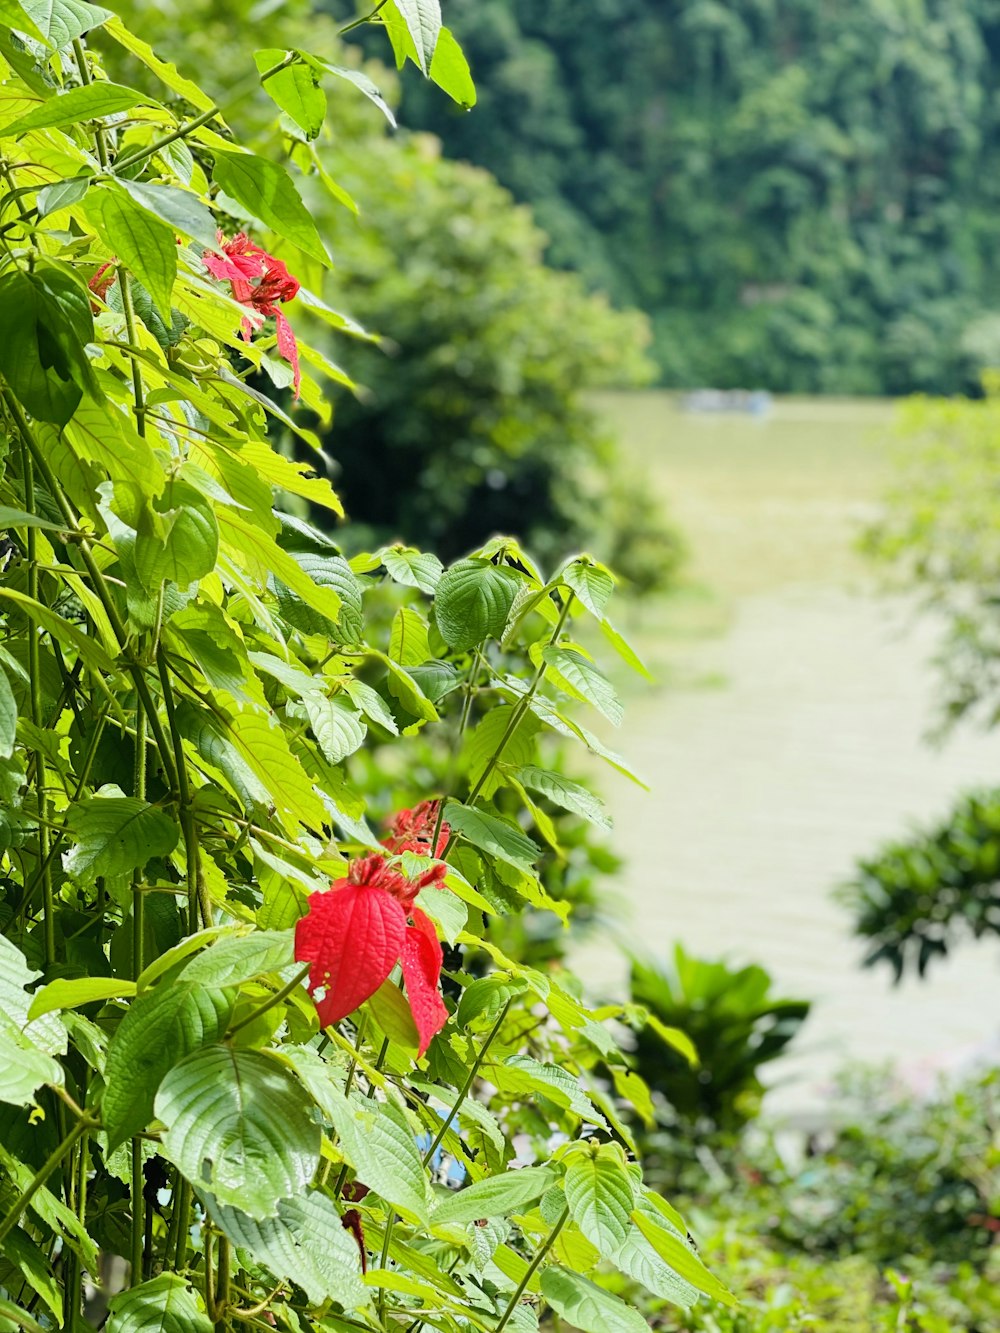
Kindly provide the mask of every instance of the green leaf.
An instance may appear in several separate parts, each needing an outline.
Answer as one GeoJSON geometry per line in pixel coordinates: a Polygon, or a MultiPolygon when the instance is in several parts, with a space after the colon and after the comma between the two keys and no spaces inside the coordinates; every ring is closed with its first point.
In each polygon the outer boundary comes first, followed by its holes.
{"type": "Polygon", "coordinates": [[[581,558],[567,564],[560,575],[561,581],[572,590],[586,609],[599,620],[603,620],[603,612],[613,592],[615,584],[614,576],[604,565],[589,562],[581,558]]]}
{"type": "Polygon", "coordinates": [[[134,981],[108,977],[83,977],[74,979],[58,978],[36,992],[29,1007],[29,1019],[35,1019],[49,1012],[65,1009],[72,1009],[95,1001],[135,996],[137,987],[134,981]]]}
{"type": "Polygon", "coordinates": [[[482,1218],[505,1217],[525,1211],[528,1205],[538,1199],[556,1180],[556,1173],[547,1167],[527,1167],[485,1179],[443,1198],[432,1214],[431,1225],[465,1224],[482,1218]]]}
{"type": "Polygon", "coordinates": [[[445,817],[455,832],[459,833],[479,850],[496,857],[530,874],[540,851],[535,843],[517,827],[487,812],[449,800],[446,809],[445,817]]]}
{"type": "Polygon", "coordinates": [[[595,1156],[581,1154],[571,1162],[567,1169],[564,1186],[571,1217],[585,1237],[607,1258],[612,1258],[626,1240],[630,1227],[630,1215],[635,1205],[633,1183],[623,1164],[612,1155],[598,1152],[595,1156]]]}
{"type": "Polygon", "coordinates": [[[367,733],[367,729],[358,712],[344,699],[337,697],[331,699],[315,694],[307,694],[302,701],[318,745],[329,763],[337,765],[360,748],[367,733]]]}
{"type": "Polygon", "coordinates": [[[296,628],[307,634],[318,634],[346,643],[359,642],[363,636],[363,589],[348,562],[339,556],[322,556],[307,552],[296,552],[285,557],[291,564],[291,571],[301,570],[306,579],[305,587],[290,584],[286,576],[282,583],[280,573],[275,582],[283,617],[296,628]],[[339,605],[331,617],[302,594],[308,593],[310,586],[334,593],[339,605]],[[307,604],[301,605],[290,592],[297,593],[307,604]]]}
{"type": "MultiPolygon", "coordinates": [[[[173,64],[160,59],[148,44],[126,29],[119,17],[105,13],[105,32],[151,70],[163,84],[202,112],[213,109],[212,100],[192,81],[180,75],[173,64]]],[[[33,0],[39,4],[51,4],[51,0],[33,0]]],[[[98,26],[92,21],[87,27],[98,26]]]]}
{"type": "Polygon", "coordinates": [[[385,665],[388,673],[387,687],[391,696],[397,700],[404,709],[415,717],[430,722],[437,721],[439,716],[433,704],[425,694],[415,678],[415,673],[419,672],[421,668],[413,668],[414,676],[386,654],[375,653],[385,665]]]}
{"type": "Polygon", "coordinates": [[[736,1307],[739,1303],[732,1294],[705,1266],[684,1239],[653,1221],[639,1209],[635,1209],[631,1216],[637,1228],[655,1251],[673,1271],[699,1291],[726,1306],[736,1307]]]}
{"type": "Polygon", "coordinates": [[[163,1273],[157,1277],[121,1292],[111,1300],[106,1328],[108,1333],[212,1333],[213,1324],[199,1306],[194,1293],[180,1276],[172,1273],[163,1273]]]}
{"type": "Polygon", "coordinates": [[[222,1036],[231,1016],[233,994],[183,979],[172,983],[164,983],[139,995],[132,1003],[109,1043],[105,1072],[105,1086],[101,1104],[103,1121],[111,1150],[151,1122],[155,1096],[166,1073],[187,1056],[222,1036]]]}
{"type": "Polygon", "coordinates": [[[17,719],[17,709],[15,699],[6,673],[0,668],[0,759],[9,759],[13,754],[16,737],[17,719]]]}
{"type": "Polygon", "coordinates": [[[384,699],[374,688],[355,678],[350,678],[344,685],[345,691],[354,702],[369,719],[387,730],[394,735],[398,735],[397,723],[384,699]]]}
{"type": "Polygon", "coordinates": [[[491,637],[501,638],[522,579],[515,571],[480,558],[473,558],[458,562],[445,572],[438,583],[434,602],[436,622],[444,640],[452,649],[463,650],[476,646],[491,637]]]}
{"type": "Polygon", "coordinates": [[[218,244],[216,223],[211,211],[191,193],[175,187],[121,179],[120,184],[135,203],[176,231],[197,241],[210,250],[214,250],[218,244]]]}
{"type": "Polygon", "coordinates": [[[384,567],[394,581],[405,586],[412,586],[430,595],[434,594],[443,573],[443,567],[437,556],[410,548],[388,547],[378,553],[384,567]]]}
{"type": "Polygon", "coordinates": [[[113,876],[144,867],[151,858],[169,855],[177,844],[179,831],[175,822],[157,807],[136,798],[96,796],[73,804],[67,809],[66,822],[76,844],[64,857],[65,871],[80,882],[91,882],[98,876],[113,876]]]}
{"type": "Polygon", "coordinates": [[[327,1110],[331,1114],[344,1156],[362,1182],[405,1215],[423,1222],[427,1221],[427,1181],[420,1153],[412,1130],[402,1109],[391,1101],[381,1101],[354,1094],[348,1099],[336,1089],[330,1089],[327,1100],[327,1110]]]}
{"type": "Polygon", "coordinates": [[[699,1056],[695,1045],[691,1038],[682,1029],[664,1024],[655,1013],[648,1013],[646,1017],[646,1023],[667,1046],[676,1051],[684,1057],[692,1067],[697,1067],[699,1063],[699,1056]]]}
{"type": "Polygon", "coordinates": [[[525,713],[508,737],[507,730],[514,716],[514,707],[507,705],[500,705],[486,713],[467,737],[462,750],[462,761],[471,786],[478,789],[479,796],[487,801],[504,782],[503,766],[500,762],[492,766],[482,785],[479,784],[505,736],[507,736],[501,753],[504,763],[515,766],[528,763],[535,753],[534,737],[539,729],[539,722],[532,714],[525,713]]]}
{"type": "Polygon", "coordinates": [[[570,695],[591,704],[616,726],[620,725],[624,712],[622,704],[610,683],[602,673],[578,651],[553,645],[543,647],[542,656],[547,665],[546,678],[570,695]]]}
{"type": "Polygon", "coordinates": [[[81,0],[21,0],[21,7],[40,31],[45,42],[55,49],[62,49],[74,39],[103,24],[113,17],[109,11],[81,0]]]}
{"type": "Polygon", "coordinates": [[[44,40],[41,32],[30,18],[25,7],[17,0],[0,0],[0,27],[28,35],[39,41],[44,40]]]}
{"type": "Polygon", "coordinates": [[[176,475],[168,475],[162,494],[151,504],[145,504],[139,516],[133,555],[136,575],[151,594],[156,594],[167,579],[181,589],[214,571],[219,552],[219,530],[212,503],[192,486],[176,475]]]}
{"type": "Polygon", "coordinates": [[[629,1232],[624,1242],[617,1252],[609,1257],[611,1261],[620,1272],[640,1283],[651,1293],[684,1308],[689,1308],[696,1303],[699,1297],[698,1290],[682,1278],[661,1258],[635,1225],[630,1221],[629,1232]]]}
{"type": "Polygon", "coordinates": [[[337,65],[314,55],[301,52],[307,62],[338,78],[350,83],[376,106],[385,116],[392,128],[396,128],[397,124],[393,111],[385,100],[378,87],[368,75],[361,71],[337,65]]]}
{"type": "Polygon", "coordinates": [[[420,666],[431,657],[426,624],[420,614],[408,607],[401,607],[396,611],[391,628],[389,654],[392,659],[404,667],[420,666]]]}
{"type": "Polygon", "coordinates": [[[543,1096],[593,1124],[603,1124],[603,1119],[595,1110],[576,1077],[568,1070],[553,1064],[544,1064],[528,1056],[517,1055],[509,1057],[499,1066],[495,1068],[493,1081],[505,1091],[543,1096]]]}
{"type": "Polygon", "coordinates": [[[583,786],[555,772],[527,765],[515,771],[515,776],[526,788],[543,796],[560,808],[576,814],[603,829],[610,830],[612,825],[601,800],[583,786]]]}
{"type": "Polygon", "coordinates": [[[326,266],[329,260],[315,224],[287,172],[277,163],[250,153],[229,152],[216,148],[213,176],[222,190],[277,234],[326,266]]]}
{"type": "Polygon", "coordinates": [[[460,45],[447,27],[441,27],[430,66],[429,76],[446,94],[465,109],[470,109],[476,104],[477,95],[468,62],[460,45]]]}
{"type": "Polygon", "coordinates": [[[142,102],[149,100],[146,95],[134,89],[113,83],[93,82],[57,95],[0,129],[0,138],[14,137],[30,130],[68,126],[128,110],[142,102]]]}
{"type": "Polygon", "coordinates": [[[421,70],[427,75],[430,68],[442,26],[440,0],[395,0],[395,6],[403,20],[413,40],[421,70]]]}
{"type": "Polygon", "coordinates": [[[622,659],[634,670],[639,674],[652,681],[654,677],[622,634],[612,625],[610,621],[605,618],[601,620],[601,630],[603,635],[622,659]]]}
{"type": "Polygon", "coordinates": [[[177,269],[177,245],[173,230],[122,190],[113,188],[101,188],[90,191],[85,206],[86,213],[110,249],[149,291],[164,321],[169,325],[171,318],[171,297],[177,269]]]}
{"type": "Polygon", "coordinates": [[[541,1276],[541,1291],[544,1298],[556,1313],[572,1327],[584,1333],[648,1333],[649,1325],[639,1312],[601,1287],[580,1275],[559,1266],[553,1265],[544,1269],[541,1276]]]}
{"type": "Polygon", "coordinates": [[[183,975],[184,980],[219,987],[237,986],[269,973],[277,972],[294,965],[294,943],[292,930],[272,931],[260,930],[239,938],[225,939],[205,950],[186,965],[183,975]]]}
{"type": "Polygon", "coordinates": [[[411,1052],[416,1052],[419,1046],[419,1037],[409,1003],[395,982],[387,979],[366,1003],[374,1020],[385,1035],[393,1042],[411,1052]]]}
{"type": "MultiPolygon", "coordinates": [[[[271,75],[261,83],[265,91],[275,104],[291,118],[309,140],[316,139],[326,118],[327,105],[326,97],[319,83],[318,71],[306,62],[299,61],[271,75]]],[[[281,62],[286,55],[285,50],[265,49],[254,52],[258,71],[262,74],[281,62]]]]}
{"type": "Polygon", "coordinates": [[[64,1082],[61,1066],[51,1055],[39,1049],[25,1032],[21,1030],[9,1015],[0,1010],[0,1102],[20,1107],[33,1103],[37,1091],[43,1084],[60,1085],[64,1082]]]}
{"type": "Polygon", "coordinates": [[[359,1251],[356,1242],[343,1227],[340,1215],[332,1202],[317,1191],[309,1190],[301,1198],[285,1199],[278,1204],[277,1217],[255,1220],[234,1208],[223,1207],[210,1198],[205,1201],[214,1221],[237,1248],[246,1251],[276,1278],[300,1286],[313,1306],[332,1299],[348,1311],[360,1309],[370,1304],[370,1294],[361,1280],[359,1251]]]}
{"type": "Polygon", "coordinates": [[[38,263],[30,273],[19,269],[6,272],[0,280],[0,372],[28,412],[38,420],[62,426],[69,421],[80,402],[85,388],[93,384],[93,373],[83,348],[95,337],[88,290],[70,269],[50,263],[38,263]]]}
{"type": "Polygon", "coordinates": [[[305,1191],[318,1165],[321,1134],[301,1085],[283,1065],[263,1052],[211,1045],[187,1057],[165,1076],[155,1100],[155,1114],[167,1126],[160,1151],[195,1185],[210,1192],[221,1204],[230,1205],[258,1219],[276,1215],[280,1201],[305,1191]]]}
{"type": "Polygon", "coordinates": [[[86,194],[93,178],[82,179],[73,179],[56,182],[39,190],[36,196],[36,206],[40,219],[80,201],[86,194]]]}

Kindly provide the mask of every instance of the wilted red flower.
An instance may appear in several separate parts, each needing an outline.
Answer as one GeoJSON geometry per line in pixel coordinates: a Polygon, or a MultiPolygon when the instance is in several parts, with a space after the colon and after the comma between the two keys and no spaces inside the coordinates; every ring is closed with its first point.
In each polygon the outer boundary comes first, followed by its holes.
{"type": "Polygon", "coordinates": [[[269,254],[254,243],[242,231],[223,244],[223,234],[219,230],[218,239],[221,244],[221,253],[205,252],[202,257],[208,271],[216,278],[230,281],[233,299],[252,308],[254,315],[244,317],[241,331],[245,340],[250,341],[254,331],[262,325],[265,317],[274,316],[276,324],[278,353],[293,367],[295,396],[298,397],[301,378],[296,340],[290,324],[278,304],[293,300],[301,284],[289,273],[284,262],[269,254]]]}
{"type": "Polygon", "coordinates": [[[389,820],[390,835],[381,841],[389,851],[396,855],[407,851],[420,855],[441,857],[450,837],[450,826],[442,821],[435,844],[431,846],[440,804],[438,800],[426,800],[411,809],[403,809],[389,820]]]}
{"type": "MultiPolygon", "coordinates": [[[[98,268],[88,283],[88,289],[103,301],[111,285],[116,281],[117,273],[115,266],[116,261],[112,260],[104,263],[98,268]]],[[[92,302],[92,309],[96,312],[99,308],[92,302]]]]}
{"type": "Polygon", "coordinates": [[[307,914],[297,922],[295,933],[295,956],[298,961],[311,963],[309,982],[321,1024],[325,1027],[349,1015],[374,994],[400,962],[410,1007],[419,1038],[418,1056],[422,1056],[433,1037],[449,1017],[438,990],[443,956],[433,923],[413,902],[420,889],[440,880],[443,867],[434,867],[412,881],[390,866],[384,854],[376,854],[351,862],[347,877],[332,884],[330,890],[310,895],[307,914]],[[321,987],[325,991],[321,1000],[314,995],[321,987]]]}

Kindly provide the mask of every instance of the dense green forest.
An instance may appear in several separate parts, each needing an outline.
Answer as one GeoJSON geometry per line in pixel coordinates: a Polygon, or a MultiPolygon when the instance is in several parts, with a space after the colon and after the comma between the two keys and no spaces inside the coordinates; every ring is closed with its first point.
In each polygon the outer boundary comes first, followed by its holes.
{"type": "MultiPolygon", "coordinates": [[[[530,203],[550,239],[549,262],[578,270],[621,305],[636,304],[652,314],[662,378],[669,385],[759,386],[798,392],[949,392],[975,388],[980,368],[1000,360],[1000,145],[996,97],[1000,59],[1000,0],[586,0],[447,0],[446,17],[468,52],[479,91],[478,113],[467,115],[406,78],[403,118],[439,133],[449,154],[486,166],[521,199],[530,203]]],[[[352,9],[349,0],[326,0],[341,12],[352,9]]]]}

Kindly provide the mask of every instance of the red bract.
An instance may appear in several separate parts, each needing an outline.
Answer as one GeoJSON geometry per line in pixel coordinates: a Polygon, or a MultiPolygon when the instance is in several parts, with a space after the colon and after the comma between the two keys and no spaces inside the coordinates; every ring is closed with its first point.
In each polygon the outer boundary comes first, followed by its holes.
{"type": "Polygon", "coordinates": [[[436,1033],[449,1017],[438,990],[443,954],[432,922],[413,902],[420,889],[440,880],[441,867],[435,867],[412,881],[390,866],[384,855],[377,854],[351,862],[347,878],[333,883],[330,890],[310,895],[307,915],[296,924],[295,955],[298,961],[311,963],[309,982],[321,1024],[325,1027],[351,1014],[377,991],[397,964],[401,963],[407,996],[419,1038],[418,1056],[422,1056],[436,1033]],[[314,993],[322,988],[325,994],[319,1000],[314,993]]]}
{"type": "Polygon", "coordinates": [[[397,855],[406,851],[427,856],[442,856],[450,836],[450,826],[442,821],[433,849],[431,845],[440,804],[436,799],[419,803],[414,809],[404,809],[389,820],[390,834],[382,843],[388,850],[397,855]]]}
{"type": "MultiPolygon", "coordinates": [[[[254,313],[242,319],[242,335],[248,342],[267,316],[274,316],[276,324],[278,353],[293,367],[295,395],[297,399],[301,379],[296,341],[290,325],[278,304],[294,299],[300,287],[298,280],[289,273],[285,264],[249,240],[245,233],[239,233],[223,245],[221,253],[204,252],[203,259],[206,267],[215,278],[230,281],[233,298],[252,309],[254,313]]],[[[222,242],[221,230],[217,239],[222,242]]]]}

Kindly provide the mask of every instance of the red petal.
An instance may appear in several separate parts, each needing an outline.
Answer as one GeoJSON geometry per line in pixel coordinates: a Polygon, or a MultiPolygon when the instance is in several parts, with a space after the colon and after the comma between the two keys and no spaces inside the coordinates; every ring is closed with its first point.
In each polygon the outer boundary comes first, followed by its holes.
{"type": "Polygon", "coordinates": [[[289,362],[293,370],[295,398],[299,398],[299,393],[301,377],[297,345],[295,337],[288,320],[280,310],[275,310],[275,316],[277,331],[277,350],[284,359],[289,362]]]}
{"type": "Polygon", "coordinates": [[[325,1027],[351,1014],[374,993],[387,978],[400,957],[407,929],[405,912],[399,903],[382,890],[346,884],[342,887],[310,896],[308,913],[295,926],[295,959],[314,963],[310,973],[310,990],[325,987],[325,996],[316,1002],[321,1025],[325,1027]]]}
{"type": "Polygon", "coordinates": [[[412,909],[412,915],[416,924],[406,928],[401,956],[402,966],[408,1000],[420,1040],[418,1058],[424,1054],[432,1038],[445,1024],[449,1015],[438,991],[438,985],[443,958],[442,951],[431,922],[419,909],[412,909]]]}

